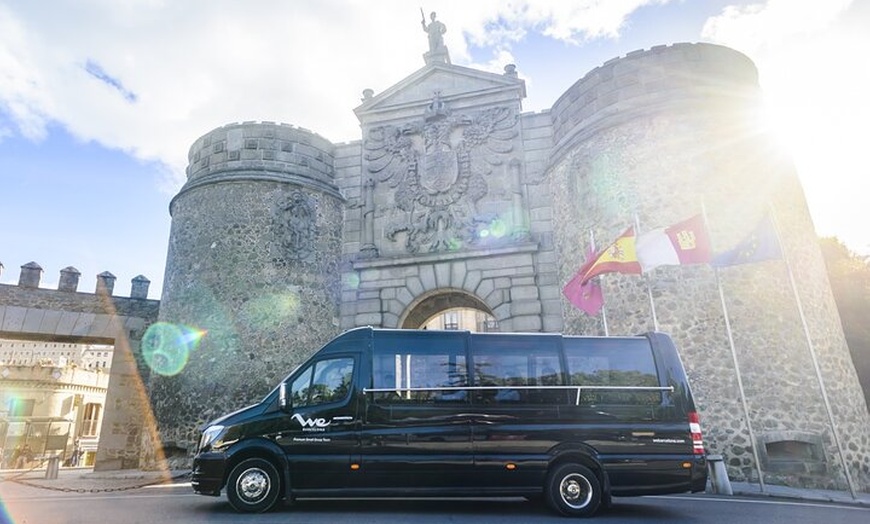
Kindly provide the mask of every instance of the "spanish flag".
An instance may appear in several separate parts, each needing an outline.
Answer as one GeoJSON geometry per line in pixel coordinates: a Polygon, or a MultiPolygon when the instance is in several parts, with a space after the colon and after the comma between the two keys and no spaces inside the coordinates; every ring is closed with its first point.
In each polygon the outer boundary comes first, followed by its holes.
{"type": "Polygon", "coordinates": [[[630,227],[611,244],[588,259],[574,277],[581,284],[598,275],[605,273],[641,274],[642,270],[636,254],[636,236],[633,227],[630,227]]]}

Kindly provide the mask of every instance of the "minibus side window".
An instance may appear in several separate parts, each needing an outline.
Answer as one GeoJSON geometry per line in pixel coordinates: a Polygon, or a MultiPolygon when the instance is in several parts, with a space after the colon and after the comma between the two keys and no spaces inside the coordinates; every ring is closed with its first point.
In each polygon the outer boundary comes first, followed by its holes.
{"type": "Polygon", "coordinates": [[[500,340],[494,343],[487,343],[487,339],[478,339],[473,350],[475,385],[491,389],[479,390],[475,395],[475,403],[496,403],[543,404],[562,403],[567,401],[567,389],[547,389],[551,386],[564,386],[557,347],[537,347],[524,341],[514,342],[506,340],[500,340]]]}
{"type": "MultiPolygon", "coordinates": [[[[571,385],[620,387],[627,386],[660,386],[654,359],[649,343],[644,338],[635,340],[601,340],[566,342],[565,349],[571,385]]],[[[600,406],[604,405],[648,407],[659,405],[662,400],[662,393],[657,391],[601,390],[589,389],[581,393],[580,406],[600,406]]]]}
{"type": "Polygon", "coordinates": [[[354,367],[354,359],[349,357],[342,357],[317,361],[302,372],[293,382],[291,386],[291,397],[293,407],[302,407],[342,401],[347,397],[352,383],[354,367]]]}
{"type": "Polygon", "coordinates": [[[397,349],[376,349],[373,356],[373,388],[378,389],[391,389],[373,393],[373,402],[378,403],[422,403],[445,402],[466,402],[468,391],[453,389],[467,386],[467,369],[465,355],[460,349],[442,348],[416,348],[410,345],[397,349]]]}

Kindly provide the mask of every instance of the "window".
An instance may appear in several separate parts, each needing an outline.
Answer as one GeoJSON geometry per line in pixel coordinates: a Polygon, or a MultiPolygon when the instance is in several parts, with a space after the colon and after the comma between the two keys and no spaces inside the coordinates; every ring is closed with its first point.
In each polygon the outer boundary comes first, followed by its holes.
{"type": "Polygon", "coordinates": [[[374,393],[374,401],[378,403],[391,402],[415,402],[419,403],[442,402],[467,402],[467,390],[451,389],[468,386],[467,364],[460,337],[456,339],[461,343],[452,348],[447,344],[431,347],[414,346],[414,340],[409,340],[406,346],[399,349],[376,348],[374,353],[373,372],[374,389],[396,388],[395,391],[374,393]]]}
{"type": "Polygon", "coordinates": [[[488,403],[518,403],[535,404],[548,403],[565,403],[568,399],[568,392],[564,389],[547,389],[548,386],[564,386],[564,381],[561,369],[557,339],[547,339],[523,337],[511,335],[474,336],[472,354],[475,386],[494,387],[490,390],[478,390],[475,395],[475,402],[488,403]],[[534,386],[543,386],[536,390],[534,386]]]}
{"type": "Polygon", "coordinates": [[[459,330],[459,315],[458,311],[453,311],[449,311],[444,313],[442,318],[443,320],[443,325],[445,330],[459,330]]]}
{"type": "Polygon", "coordinates": [[[342,357],[317,361],[302,372],[291,385],[291,398],[294,407],[310,406],[341,401],[347,397],[352,383],[354,367],[354,359],[350,357],[342,357]]]}
{"type": "MultiPolygon", "coordinates": [[[[616,387],[623,386],[660,386],[652,350],[646,339],[573,339],[565,338],[565,349],[571,385],[616,387]]],[[[580,405],[587,406],[606,404],[615,405],[637,405],[648,406],[660,404],[663,396],[660,391],[630,391],[626,390],[598,391],[589,389],[581,393],[580,405]]]]}
{"type": "Polygon", "coordinates": [[[81,433],[84,436],[97,436],[99,429],[99,422],[101,410],[101,405],[96,403],[89,403],[85,405],[83,420],[83,425],[81,433]]]}

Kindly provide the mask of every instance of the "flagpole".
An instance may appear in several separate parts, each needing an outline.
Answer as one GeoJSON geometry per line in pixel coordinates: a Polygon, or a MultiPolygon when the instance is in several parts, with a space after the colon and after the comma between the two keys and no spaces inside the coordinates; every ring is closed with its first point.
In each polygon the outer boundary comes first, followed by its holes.
{"type": "MultiPolygon", "coordinates": [[[[602,304],[601,311],[601,315],[605,337],[609,336],[606,312],[606,305],[602,304]]],[[[590,252],[595,253],[596,245],[595,247],[594,231],[590,228],[590,252]]],[[[599,280],[603,277],[599,276],[599,280]]]]}
{"type": "MultiPolygon", "coordinates": [[[[647,286],[648,299],[649,299],[651,311],[654,327],[654,331],[659,331],[659,324],[658,324],[655,306],[651,288],[651,282],[648,274],[643,273],[643,277],[647,286]]],[[[639,235],[640,228],[639,225],[639,221],[637,213],[634,214],[635,230],[635,235],[639,235]]]]}
{"type": "Polygon", "coordinates": [[[809,350],[829,421],[839,457],[843,465],[846,478],[852,498],[857,500],[857,494],[843,450],[838,431],[836,427],[830,402],[826,390],[818,359],[810,335],[808,325],[789,260],[780,238],[778,223],[773,205],[770,203],[770,214],[774,229],[781,251],[801,321],[807,345],[809,350]]]}
{"type": "MultiPolygon", "coordinates": [[[[714,267],[714,273],[724,318],[727,335],[732,359],[735,371],[738,388],[747,429],[750,440],[754,460],[759,478],[760,490],[763,494],[765,491],[765,486],[764,477],[757,448],[758,443],[755,437],[751,421],[749,408],[744,388],[736,351],[730,319],[727,309],[723,286],[722,286],[718,267],[714,267]]],[[[702,199],[702,213],[705,229],[709,232],[709,228],[705,204],[702,199]]]]}
{"type": "Polygon", "coordinates": [[[735,370],[738,388],[750,441],[752,444],[751,448],[759,477],[760,491],[765,493],[765,486],[763,472],[761,468],[761,464],[757,449],[758,442],[756,441],[750,418],[750,414],[742,380],[740,369],[738,362],[734,340],[723,289],[721,282],[718,268],[714,268],[715,276],[719,293],[720,300],[723,312],[732,359],[735,370]]]}

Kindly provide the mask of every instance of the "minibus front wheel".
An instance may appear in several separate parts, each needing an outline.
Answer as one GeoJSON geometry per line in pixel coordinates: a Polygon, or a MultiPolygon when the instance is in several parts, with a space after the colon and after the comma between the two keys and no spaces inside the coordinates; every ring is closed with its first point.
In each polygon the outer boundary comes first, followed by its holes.
{"type": "Polygon", "coordinates": [[[227,480],[227,498],[235,510],[244,513],[258,513],[267,511],[272,508],[279,499],[280,491],[280,480],[278,472],[274,465],[267,460],[255,457],[246,459],[237,464],[232,470],[227,480]]]}
{"type": "Polygon", "coordinates": [[[571,463],[566,463],[555,467],[548,475],[544,491],[544,495],[549,505],[556,511],[564,516],[577,517],[590,517],[597,511],[602,499],[602,491],[601,484],[597,476],[588,468],[579,464],[571,463]]]}

